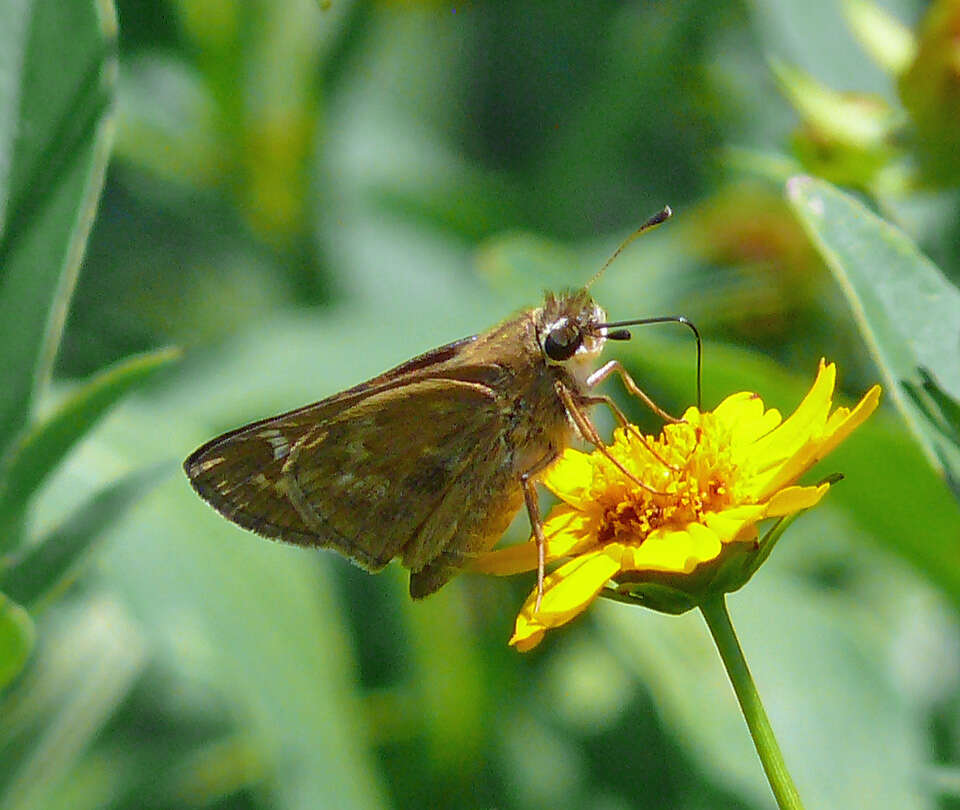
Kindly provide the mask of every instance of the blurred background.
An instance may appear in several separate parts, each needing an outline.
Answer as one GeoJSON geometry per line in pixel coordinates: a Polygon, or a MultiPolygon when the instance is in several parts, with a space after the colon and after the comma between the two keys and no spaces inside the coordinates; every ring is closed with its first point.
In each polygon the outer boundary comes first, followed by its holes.
{"type": "MultiPolygon", "coordinates": [[[[50,385],[34,412],[42,416],[90,379],[135,357],[151,368],[38,485],[16,530],[26,538],[90,528],[65,570],[71,589],[18,582],[6,592],[29,607],[35,641],[24,670],[0,694],[0,806],[7,808],[704,808],[770,808],[774,803],[704,624],[696,613],[674,618],[604,602],[524,656],[505,644],[534,575],[497,579],[463,574],[434,597],[412,604],[399,566],[373,578],[335,555],[275,545],[230,525],[197,498],[177,465],[199,444],[223,430],[334,394],[424,350],[486,328],[555,289],[584,283],[628,233],[666,203],[675,218],[630,247],[593,290],[612,318],[687,314],[704,333],[704,406],[745,388],[789,414],[813,379],[820,356],[837,361],[847,401],[880,378],[844,297],[783,192],[788,176],[807,172],[839,185],[906,233],[953,281],[960,275],[960,33],[958,2],[799,0],[461,3],[282,0],[117,0],[115,22],[106,2],[74,5],[66,21],[41,0],[3,36],[36,54],[46,24],[60,35],[43,75],[98,79],[104,133],[90,142],[107,169],[57,352],[50,385]],[[69,59],[88,35],[94,66],[76,75],[69,59]],[[134,480],[107,512],[97,499],[134,480]]],[[[730,599],[730,613],[807,807],[959,808],[960,522],[956,500],[889,407],[816,471],[847,474],[823,507],[797,521],[753,583],[730,599]]],[[[695,346],[682,328],[650,327],[611,349],[659,404],[677,412],[694,401],[695,346]]],[[[611,381],[609,388],[649,431],[659,426],[611,381]]],[[[525,539],[522,519],[503,542],[525,539]]]]}

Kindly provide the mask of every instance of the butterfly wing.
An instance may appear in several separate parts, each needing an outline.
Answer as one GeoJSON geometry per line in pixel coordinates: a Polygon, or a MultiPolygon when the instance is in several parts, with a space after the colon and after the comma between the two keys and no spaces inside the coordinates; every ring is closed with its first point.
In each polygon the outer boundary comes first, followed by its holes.
{"type": "MultiPolygon", "coordinates": [[[[490,382],[496,370],[477,367],[456,369],[457,380],[449,368],[424,362],[425,355],[404,364],[402,384],[390,372],[331,399],[227,433],[197,450],[184,465],[196,491],[227,518],[260,534],[298,544],[335,548],[369,570],[377,570],[402,553],[405,565],[417,571],[444,550],[459,527],[453,503],[466,492],[485,492],[484,481],[464,481],[467,475],[485,477],[501,466],[490,455],[501,425],[496,388],[475,380],[490,382]],[[414,374],[423,369],[422,380],[414,374]]],[[[448,346],[429,354],[446,353],[448,346]]]]}
{"type": "Polygon", "coordinates": [[[283,466],[292,448],[325,422],[336,418],[352,406],[371,396],[432,375],[444,376],[450,372],[451,361],[465,348],[477,340],[477,336],[471,336],[431,350],[352,388],[315,403],[272,417],[245,425],[214,438],[199,448],[185,460],[183,467],[197,493],[228,519],[245,528],[267,537],[305,545],[319,545],[316,527],[304,526],[302,519],[290,514],[286,496],[278,498],[275,487],[283,477],[283,466]]]}
{"type": "Polygon", "coordinates": [[[376,395],[357,404],[308,441],[287,468],[305,500],[325,525],[330,525],[341,539],[331,545],[371,569],[378,569],[402,553],[404,565],[415,570],[426,564],[451,542],[458,529],[458,516],[450,514],[452,505],[463,500],[459,494],[472,480],[479,490],[484,489],[483,472],[476,467],[477,456],[495,446],[500,420],[495,393],[477,384],[446,380],[427,380],[376,395]]]}
{"type": "Polygon", "coordinates": [[[216,437],[199,448],[184,461],[184,470],[197,493],[226,518],[247,529],[267,537],[300,544],[318,544],[317,529],[306,525],[277,488],[283,478],[283,467],[291,449],[305,440],[323,419],[324,412],[335,411],[324,401],[305,408],[250,424],[216,437]]]}

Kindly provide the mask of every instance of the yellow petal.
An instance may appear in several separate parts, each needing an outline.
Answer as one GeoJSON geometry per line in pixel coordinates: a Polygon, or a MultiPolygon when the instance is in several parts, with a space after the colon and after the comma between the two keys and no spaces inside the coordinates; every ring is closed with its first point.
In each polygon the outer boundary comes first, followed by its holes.
{"type": "Polygon", "coordinates": [[[878,406],[881,390],[880,385],[874,385],[862,398],[851,412],[845,413],[846,409],[839,409],[828,421],[824,440],[821,444],[818,454],[820,458],[824,457],[843,441],[852,431],[866,420],[878,406]]]}
{"type": "Polygon", "coordinates": [[[603,586],[620,568],[619,561],[618,544],[611,544],[603,550],[580,556],[563,565],[549,576],[544,588],[544,594],[540,609],[537,614],[540,620],[549,626],[565,623],[584,608],[597,594],[603,586]]]}
{"type": "MultiPolygon", "coordinates": [[[[593,544],[591,517],[563,503],[553,508],[543,526],[546,543],[545,550],[545,562],[578,553],[581,546],[593,544]]],[[[480,555],[470,563],[469,571],[505,576],[536,569],[538,565],[537,543],[533,540],[498,549],[480,555]]]]}
{"type": "Polygon", "coordinates": [[[535,611],[537,594],[535,589],[525,602],[519,614],[510,644],[524,651],[536,645],[542,637],[545,630],[565,624],[578,615],[591,603],[606,583],[620,568],[618,559],[602,550],[581,556],[563,565],[545,579],[543,597],[539,611],[535,611]]]}
{"type": "Polygon", "coordinates": [[[762,519],[767,514],[767,506],[760,504],[748,504],[726,509],[721,512],[706,513],[703,517],[703,523],[716,534],[723,543],[732,542],[740,538],[746,526],[762,519]]]}
{"type": "Polygon", "coordinates": [[[706,526],[696,523],[690,523],[682,529],[657,529],[647,536],[639,546],[624,547],[621,565],[624,570],[644,570],[683,573],[690,573],[701,563],[714,559],[720,552],[722,544],[716,532],[706,526]]]}
{"type": "Polygon", "coordinates": [[[526,652],[538,645],[545,635],[545,630],[541,629],[534,629],[521,632],[519,628],[519,618],[518,621],[518,630],[510,639],[509,644],[515,646],[519,652],[526,652]]]}
{"type": "MultiPolygon", "coordinates": [[[[776,408],[763,411],[761,402],[761,412],[755,415],[751,420],[738,423],[731,432],[731,444],[736,445],[737,449],[743,446],[750,446],[777,428],[782,422],[781,414],[776,408]]],[[[754,449],[750,447],[751,455],[754,449]]]]}
{"type": "Polygon", "coordinates": [[[773,469],[766,477],[758,477],[755,482],[755,499],[764,500],[779,489],[791,483],[827,455],[857,427],[865,421],[876,409],[881,391],[879,386],[873,386],[851,412],[842,407],[828,420],[826,430],[812,437],[778,468],[773,469]]]}
{"type": "Polygon", "coordinates": [[[766,410],[762,399],[757,393],[742,392],[728,397],[715,409],[712,415],[715,425],[721,426],[729,432],[731,444],[739,445],[754,442],[774,429],[780,424],[782,417],[776,409],[766,410]]]}
{"type": "Polygon", "coordinates": [[[817,452],[819,447],[819,440],[809,440],[805,445],[797,449],[794,454],[772,469],[764,476],[756,477],[751,488],[753,492],[753,498],[758,501],[766,501],[778,490],[789,485],[816,463],[820,457],[817,452]]]}
{"type": "Polygon", "coordinates": [[[808,509],[818,503],[830,488],[830,484],[823,484],[819,486],[796,486],[788,487],[776,493],[767,504],[766,515],[772,517],[788,515],[804,509],[808,509]]]}
{"type": "Polygon", "coordinates": [[[756,407],[755,402],[759,402],[762,410],[762,402],[757,394],[752,392],[739,392],[728,396],[714,409],[713,413],[715,417],[725,423],[734,423],[740,420],[743,414],[749,413],[751,409],[756,407]]]}
{"type": "Polygon", "coordinates": [[[595,455],[568,448],[562,455],[540,478],[540,482],[558,497],[572,506],[583,509],[587,508],[592,501],[591,493],[596,467],[595,455]]]}
{"type": "Polygon", "coordinates": [[[820,368],[815,382],[794,413],[776,429],[755,443],[751,451],[754,455],[758,466],[763,466],[761,460],[765,457],[773,460],[792,456],[811,436],[819,436],[822,432],[830,408],[835,385],[836,369],[834,363],[826,364],[821,360],[820,368]]]}

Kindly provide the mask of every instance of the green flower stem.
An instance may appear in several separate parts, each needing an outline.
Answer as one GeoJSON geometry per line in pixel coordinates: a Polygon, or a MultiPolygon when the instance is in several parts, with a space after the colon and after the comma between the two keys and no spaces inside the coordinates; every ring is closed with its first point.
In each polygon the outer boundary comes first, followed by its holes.
{"type": "Polygon", "coordinates": [[[781,810],[802,810],[803,805],[796,787],[788,770],[740,646],[727,609],[724,595],[720,594],[707,600],[700,607],[731,681],[767,778],[781,810]]]}

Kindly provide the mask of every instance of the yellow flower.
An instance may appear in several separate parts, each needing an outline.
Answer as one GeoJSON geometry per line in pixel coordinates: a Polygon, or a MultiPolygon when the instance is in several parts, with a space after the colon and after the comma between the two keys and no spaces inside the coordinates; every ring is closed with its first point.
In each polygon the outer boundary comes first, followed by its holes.
{"type": "MultiPolygon", "coordinates": [[[[708,593],[735,590],[747,581],[766,554],[757,542],[757,523],[766,518],[787,516],[816,505],[831,485],[797,486],[793,482],[840,443],[877,408],[881,388],[874,385],[852,410],[842,407],[830,413],[836,373],[835,365],[822,362],[813,386],[793,415],[783,422],[778,410],[766,410],[759,395],[745,392],[727,397],[712,413],[689,408],[680,422],[666,425],[659,438],[642,437],[634,426],[618,428],[607,451],[617,464],[598,449],[589,454],[569,449],[541,480],[561,501],[544,522],[547,562],[570,558],[545,578],[542,602],[537,611],[535,589],[519,613],[511,643],[524,652],[539,643],[546,630],[566,623],[583,611],[612,579],[622,587],[646,584],[648,602],[668,612],[683,612],[708,593]],[[741,551],[755,559],[731,556],[741,551]]],[[[537,568],[537,545],[531,541],[484,554],[472,565],[474,571],[508,575],[537,568]]]]}

